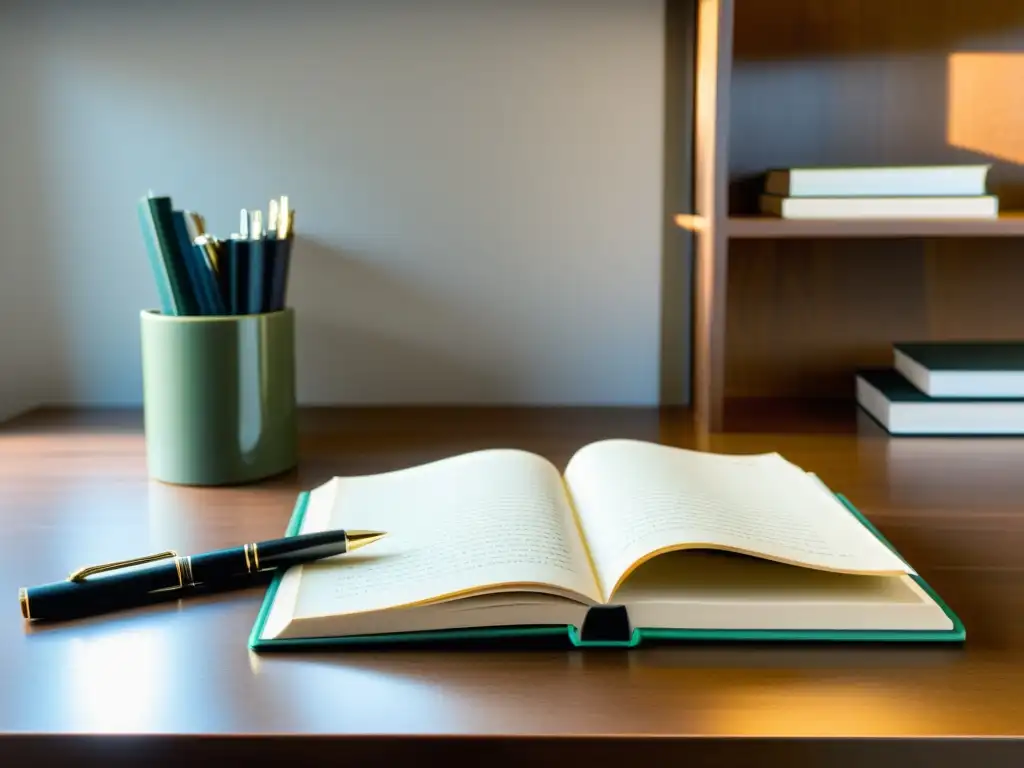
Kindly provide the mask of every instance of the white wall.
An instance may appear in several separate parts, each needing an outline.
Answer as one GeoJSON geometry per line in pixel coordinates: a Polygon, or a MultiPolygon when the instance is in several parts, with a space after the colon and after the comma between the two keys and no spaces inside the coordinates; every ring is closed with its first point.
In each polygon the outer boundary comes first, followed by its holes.
{"type": "MultiPolygon", "coordinates": [[[[40,362],[22,377],[41,401],[138,404],[141,394],[137,312],[157,302],[135,215],[135,202],[149,189],[172,196],[176,206],[200,210],[222,236],[235,230],[238,207],[264,205],[269,197],[287,192],[297,209],[297,242],[290,299],[299,316],[299,397],[306,403],[449,402],[651,404],[658,399],[663,129],[663,3],[659,0],[397,0],[272,3],[53,2],[0,9],[0,26],[24,42],[16,56],[1,53],[4,90],[0,203],[18,225],[21,242],[4,239],[0,259],[0,327],[19,326],[0,335],[5,379],[38,350],[40,362]],[[9,109],[9,92],[20,93],[16,110],[9,109]]],[[[0,386],[0,399],[18,393],[0,386]]]]}

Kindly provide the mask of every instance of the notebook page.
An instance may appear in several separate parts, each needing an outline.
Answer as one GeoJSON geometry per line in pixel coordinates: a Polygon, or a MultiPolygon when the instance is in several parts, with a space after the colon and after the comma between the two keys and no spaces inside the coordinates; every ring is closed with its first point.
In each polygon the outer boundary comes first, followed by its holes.
{"type": "Polygon", "coordinates": [[[387,537],[359,551],[291,570],[288,576],[298,580],[294,616],[345,614],[415,604],[493,587],[496,591],[527,588],[560,595],[571,593],[594,603],[599,593],[559,471],[543,458],[523,451],[498,449],[467,454],[416,467],[373,476],[338,478],[312,492],[301,533],[335,528],[385,530],[387,537]]]}
{"type": "Polygon", "coordinates": [[[629,440],[609,440],[585,446],[570,461],[565,474],[597,572],[603,594],[609,594],[635,565],[656,552],[682,547],[726,549],[819,569],[851,573],[913,573],[905,563],[861,525],[819,481],[777,454],[734,456],[700,452],[629,440]]]}

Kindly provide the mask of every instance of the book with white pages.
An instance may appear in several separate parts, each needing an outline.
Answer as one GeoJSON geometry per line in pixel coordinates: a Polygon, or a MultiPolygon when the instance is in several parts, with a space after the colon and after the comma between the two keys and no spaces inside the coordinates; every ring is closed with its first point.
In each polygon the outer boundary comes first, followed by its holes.
{"type": "Polygon", "coordinates": [[[544,637],[572,646],[611,645],[631,647],[654,641],[741,640],[963,641],[966,631],[954,613],[862,514],[815,476],[776,453],[752,455],[716,454],[627,439],[606,439],[581,447],[562,471],[543,456],[511,447],[481,450],[374,475],[338,477],[299,495],[287,535],[341,528],[387,530],[387,537],[358,552],[290,568],[273,579],[248,642],[253,650],[292,649],[325,645],[544,637]]]}
{"type": "Polygon", "coordinates": [[[856,375],[856,398],[859,406],[891,434],[907,436],[1018,436],[1024,434],[1024,398],[962,397],[932,397],[919,390],[914,384],[894,368],[860,369],[856,375]]]}
{"type": "Polygon", "coordinates": [[[883,219],[994,219],[999,216],[999,202],[997,197],[990,195],[951,197],[810,197],[800,198],[763,194],[760,198],[760,210],[763,214],[788,219],[814,220],[883,219]]]}
{"type": "Polygon", "coordinates": [[[987,195],[987,178],[991,168],[991,164],[955,164],[949,165],[801,167],[770,169],[766,175],[764,192],[784,197],[815,197],[836,198],[859,197],[967,197],[987,195]]]}

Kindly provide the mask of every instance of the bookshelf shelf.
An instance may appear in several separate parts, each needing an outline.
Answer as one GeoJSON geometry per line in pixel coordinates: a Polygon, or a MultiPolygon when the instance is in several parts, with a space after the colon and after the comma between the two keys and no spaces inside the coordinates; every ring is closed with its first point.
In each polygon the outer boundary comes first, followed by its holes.
{"type": "Polygon", "coordinates": [[[731,216],[727,223],[728,237],[735,239],[762,238],[804,238],[809,237],[832,238],[883,237],[1015,237],[1024,236],[1024,213],[1007,213],[996,219],[944,219],[924,220],[920,219],[862,220],[795,220],[756,216],[731,216]]]}
{"type": "Polygon", "coordinates": [[[855,3],[823,3],[818,0],[694,0],[696,52],[694,78],[692,213],[677,215],[674,223],[691,234],[694,254],[693,403],[697,419],[712,432],[742,429],[735,418],[754,407],[780,414],[833,402],[843,414],[853,402],[858,368],[891,364],[894,341],[1024,337],[1024,173],[1024,100],[1005,98],[1007,84],[1024,80],[1024,33],[1015,4],[998,0],[937,4],[930,0],[865,0],[855,3]],[[1003,215],[995,219],[794,220],[756,215],[765,170],[790,167],[936,165],[990,163],[989,191],[999,197],[1003,215]]]}
{"type": "MultiPolygon", "coordinates": [[[[726,234],[731,239],[837,238],[900,237],[1024,237],[1024,212],[1007,212],[994,219],[928,219],[846,220],[793,220],[767,216],[750,215],[730,216],[726,223],[726,234]]],[[[705,224],[699,217],[680,215],[675,218],[678,226],[693,232],[700,232],[705,224]]]]}

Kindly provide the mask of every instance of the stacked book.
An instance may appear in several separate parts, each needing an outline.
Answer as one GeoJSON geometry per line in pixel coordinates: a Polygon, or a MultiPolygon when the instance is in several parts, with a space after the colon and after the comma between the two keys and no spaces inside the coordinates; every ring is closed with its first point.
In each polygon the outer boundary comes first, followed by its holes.
{"type": "Polygon", "coordinates": [[[997,218],[999,209],[998,198],[988,193],[986,183],[990,165],[950,165],[940,166],[833,168],[796,168],[773,170],[766,174],[764,191],[760,198],[761,213],[788,219],[997,218]]]}
{"type": "Polygon", "coordinates": [[[892,368],[859,370],[856,380],[856,396],[859,405],[893,435],[1024,435],[1024,341],[950,341],[901,343],[893,346],[894,359],[892,368]]]}

